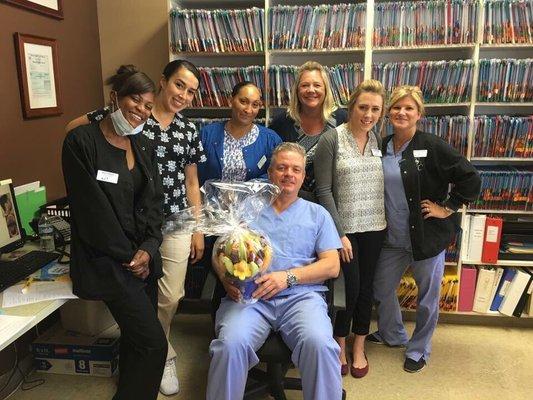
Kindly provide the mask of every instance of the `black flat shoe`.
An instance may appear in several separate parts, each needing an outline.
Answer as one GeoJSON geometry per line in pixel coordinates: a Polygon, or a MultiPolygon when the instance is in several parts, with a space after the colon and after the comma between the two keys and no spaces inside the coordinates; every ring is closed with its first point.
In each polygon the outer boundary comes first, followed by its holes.
{"type": "Polygon", "coordinates": [[[418,361],[416,361],[410,358],[406,358],[404,363],[404,367],[403,367],[405,371],[411,373],[415,373],[420,371],[426,367],[426,362],[422,356],[418,361]]]}

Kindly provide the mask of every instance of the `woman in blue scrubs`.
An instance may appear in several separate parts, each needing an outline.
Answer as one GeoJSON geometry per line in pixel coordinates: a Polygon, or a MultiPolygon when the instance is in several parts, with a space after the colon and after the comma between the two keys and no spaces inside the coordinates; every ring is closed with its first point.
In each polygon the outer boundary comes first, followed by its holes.
{"type": "Polygon", "coordinates": [[[402,86],[396,88],[391,95],[388,115],[393,128],[393,134],[385,138],[382,145],[387,232],[374,279],[374,296],[378,313],[378,331],[368,336],[367,340],[374,343],[406,347],[404,370],[408,372],[418,372],[426,366],[431,350],[431,339],[437,323],[441,280],[444,272],[445,250],[460,228],[460,215],[455,212],[463,205],[475,200],[480,190],[480,178],[476,170],[467,159],[436,135],[417,130],[417,122],[424,114],[422,90],[415,86],[402,86]],[[396,290],[403,275],[408,266],[412,267],[413,274],[418,287],[418,294],[415,330],[410,340],[404,327],[396,290]]]}
{"type": "Polygon", "coordinates": [[[228,121],[211,123],[203,127],[201,131],[201,139],[207,159],[207,161],[199,166],[200,186],[208,179],[216,179],[224,181],[245,181],[258,178],[267,178],[267,171],[273,150],[281,141],[280,137],[272,130],[253,122],[262,106],[261,93],[254,83],[247,81],[237,83],[232,91],[231,108],[231,117],[228,121]]]}

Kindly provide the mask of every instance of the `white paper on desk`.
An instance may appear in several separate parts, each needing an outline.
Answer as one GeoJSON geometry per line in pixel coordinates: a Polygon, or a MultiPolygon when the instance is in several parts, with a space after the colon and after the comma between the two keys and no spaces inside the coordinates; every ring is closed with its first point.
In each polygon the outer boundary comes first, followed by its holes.
{"type": "Polygon", "coordinates": [[[8,338],[12,337],[25,328],[33,320],[34,316],[18,316],[4,315],[0,315],[0,343],[4,338],[8,338]]]}
{"type": "Polygon", "coordinates": [[[40,282],[33,282],[26,293],[22,293],[23,284],[12,286],[7,289],[3,292],[3,300],[2,307],[5,308],[35,303],[48,300],[67,299],[78,298],[72,292],[72,283],[69,279],[64,281],[40,282]]]}

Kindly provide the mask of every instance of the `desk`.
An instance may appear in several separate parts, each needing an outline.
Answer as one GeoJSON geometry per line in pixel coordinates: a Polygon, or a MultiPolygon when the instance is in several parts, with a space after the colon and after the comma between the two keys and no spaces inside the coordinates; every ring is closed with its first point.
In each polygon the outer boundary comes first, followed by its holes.
{"type": "MultiPolygon", "coordinates": [[[[0,351],[8,346],[56,310],[68,301],[68,299],[59,299],[57,300],[45,301],[21,306],[6,308],[0,308],[2,314],[7,315],[29,317],[33,318],[23,326],[14,334],[9,337],[0,337],[0,351]]],[[[1,302],[1,293],[0,295],[0,304],[1,302]]]]}
{"type": "MultiPolygon", "coordinates": [[[[0,308],[0,315],[12,316],[31,317],[24,325],[19,326],[16,332],[6,337],[0,335],[0,351],[8,346],[48,316],[50,315],[68,301],[68,299],[58,299],[56,300],[51,300],[30,304],[6,308],[0,308]]],[[[28,243],[21,249],[16,251],[23,252],[38,249],[37,245],[33,243],[28,243]]],[[[2,304],[3,294],[0,292],[0,305],[2,304]]]]}

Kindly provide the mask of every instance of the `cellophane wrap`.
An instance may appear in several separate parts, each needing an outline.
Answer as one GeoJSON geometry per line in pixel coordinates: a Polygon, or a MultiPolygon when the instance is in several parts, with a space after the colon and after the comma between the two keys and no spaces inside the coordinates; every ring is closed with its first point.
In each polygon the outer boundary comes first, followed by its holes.
{"type": "Polygon", "coordinates": [[[204,216],[203,207],[199,207],[191,206],[174,213],[167,217],[162,226],[162,233],[165,235],[177,232],[185,234],[191,234],[197,232],[201,229],[202,223],[204,216]]]}
{"type": "Polygon", "coordinates": [[[204,217],[202,221],[202,230],[205,234],[219,236],[214,245],[212,257],[212,263],[219,275],[226,275],[241,292],[241,303],[251,303],[256,301],[250,296],[257,287],[254,280],[269,267],[273,255],[270,240],[264,233],[250,229],[249,225],[259,214],[263,209],[271,204],[280,192],[278,187],[269,183],[257,181],[230,183],[214,181],[207,181],[202,188],[204,195],[204,217]]]}

